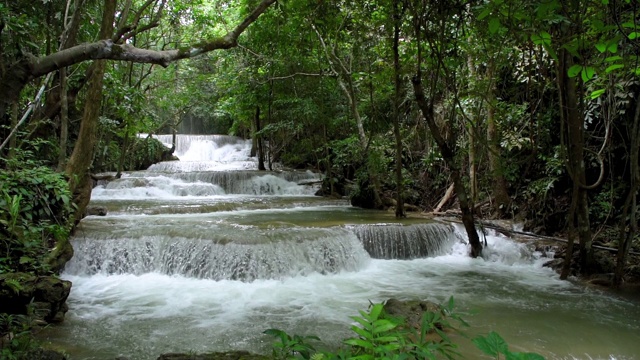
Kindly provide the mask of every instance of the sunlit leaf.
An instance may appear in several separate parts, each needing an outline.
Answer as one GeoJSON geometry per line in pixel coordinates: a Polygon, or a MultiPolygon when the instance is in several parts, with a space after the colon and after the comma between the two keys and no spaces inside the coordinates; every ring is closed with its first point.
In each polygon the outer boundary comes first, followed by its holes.
{"type": "Polygon", "coordinates": [[[594,77],[595,73],[595,69],[592,67],[586,66],[588,67],[583,67],[582,71],[580,73],[583,81],[586,82],[590,80],[594,77]]]}
{"type": "Polygon", "coordinates": [[[594,91],[590,94],[590,98],[592,99],[595,99],[604,94],[606,90],[604,89],[599,89],[594,91]]]}
{"type": "Polygon", "coordinates": [[[612,71],[625,67],[624,66],[623,64],[615,64],[606,68],[605,72],[608,74],[609,73],[612,71]]]}

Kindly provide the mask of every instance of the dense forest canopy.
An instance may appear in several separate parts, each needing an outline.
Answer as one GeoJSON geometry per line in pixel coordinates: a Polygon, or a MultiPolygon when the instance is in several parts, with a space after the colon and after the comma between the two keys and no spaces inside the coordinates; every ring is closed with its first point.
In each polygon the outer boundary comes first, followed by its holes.
{"type": "MultiPolygon", "coordinates": [[[[622,282],[628,252],[637,242],[638,153],[640,146],[639,0],[519,0],[468,1],[406,0],[328,1],[81,0],[51,1],[1,0],[0,5],[0,128],[2,168],[17,176],[29,169],[51,168],[64,175],[70,191],[55,198],[66,205],[70,195],[77,207],[69,222],[78,221],[89,200],[92,173],[141,169],[149,153],[166,151],[150,140],[137,137],[139,133],[226,133],[255,139],[263,169],[278,161],[290,167],[315,169],[326,173],[325,193],[350,196],[354,205],[381,209],[393,206],[398,217],[405,216],[407,209],[440,210],[439,201],[451,187],[470,237],[473,257],[483,249],[474,227],[475,216],[511,217],[525,222],[527,229],[548,234],[565,233],[569,241],[567,259],[572,259],[575,247],[580,273],[602,271],[594,258],[594,240],[618,247],[615,283],[622,282]]],[[[1,185],[2,233],[12,240],[4,244],[7,249],[25,241],[27,233],[17,229],[30,221],[26,212],[9,211],[17,198],[16,186],[32,189],[26,185],[1,185]]],[[[72,255],[58,246],[56,256],[66,259],[72,255]]],[[[562,277],[570,275],[570,261],[566,261],[562,277]]],[[[54,176],[39,169],[38,176],[54,176]]]]}

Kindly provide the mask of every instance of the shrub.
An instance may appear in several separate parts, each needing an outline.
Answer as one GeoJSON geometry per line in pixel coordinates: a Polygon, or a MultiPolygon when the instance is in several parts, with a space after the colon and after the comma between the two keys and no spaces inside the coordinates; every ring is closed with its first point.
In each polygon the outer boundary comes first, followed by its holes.
{"type": "Polygon", "coordinates": [[[48,273],[44,259],[51,247],[58,241],[66,238],[69,234],[69,223],[73,208],[67,183],[62,175],[57,173],[46,167],[33,167],[35,168],[8,170],[0,174],[0,246],[0,272],[32,272],[36,274],[48,273]]]}

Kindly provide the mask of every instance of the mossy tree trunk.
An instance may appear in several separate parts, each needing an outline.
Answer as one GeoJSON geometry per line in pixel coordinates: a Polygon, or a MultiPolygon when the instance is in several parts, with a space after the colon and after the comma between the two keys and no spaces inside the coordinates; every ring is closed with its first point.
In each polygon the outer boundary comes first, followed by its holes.
{"type": "MultiPolygon", "coordinates": [[[[94,72],[89,82],[79,134],[73,151],[65,170],[69,180],[69,187],[78,208],[75,217],[75,222],[79,221],[90,199],[91,186],[90,169],[92,163],[96,142],[97,127],[101,107],[103,82],[106,60],[97,60],[94,64],[94,72]]],[[[109,39],[112,35],[114,28],[114,21],[116,9],[116,0],[104,0],[104,5],[101,26],[99,35],[100,39],[109,39]]]]}

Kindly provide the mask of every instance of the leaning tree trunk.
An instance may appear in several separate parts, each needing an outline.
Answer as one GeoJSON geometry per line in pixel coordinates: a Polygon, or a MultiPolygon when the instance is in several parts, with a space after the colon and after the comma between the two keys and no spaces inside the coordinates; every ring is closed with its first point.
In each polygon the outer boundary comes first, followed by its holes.
{"type": "Polygon", "coordinates": [[[462,176],[459,164],[455,160],[455,153],[445,140],[441,134],[434,117],[433,105],[426,100],[421,83],[420,74],[412,79],[416,101],[420,110],[428,125],[432,135],[438,146],[446,163],[449,167],[462,214],[462,221],[468,236],[471,247],[471,256],[476,257],[480,256],[482,251],[482,246],[475,225],[472,205],[463,182],[462,176]]]}

